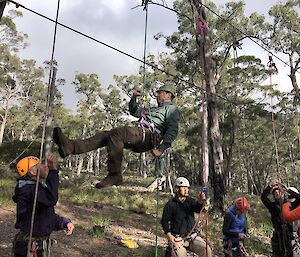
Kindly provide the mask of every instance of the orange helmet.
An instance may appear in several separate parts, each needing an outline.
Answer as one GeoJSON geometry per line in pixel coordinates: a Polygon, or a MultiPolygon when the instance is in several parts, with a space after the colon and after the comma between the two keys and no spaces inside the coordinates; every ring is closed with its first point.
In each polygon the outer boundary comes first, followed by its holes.
{"type": "Polygon", "coordinates": [[[28,171],[34,166],[40,163],[40,159],[34,156],[29,156],[22,159],[18,162],[16,168],[17,166],[17,171],[21,177],[22,177],[27,174],[28,171]]]}
{"type": "Polygon", "coordinates": [[[235,201],[235,205],[237,209],[243,212],[247,211],[248,209],[249,211],[249,205],[247,199],[244,197],[239,197],[241,198],[237,198],[235,201]]]}

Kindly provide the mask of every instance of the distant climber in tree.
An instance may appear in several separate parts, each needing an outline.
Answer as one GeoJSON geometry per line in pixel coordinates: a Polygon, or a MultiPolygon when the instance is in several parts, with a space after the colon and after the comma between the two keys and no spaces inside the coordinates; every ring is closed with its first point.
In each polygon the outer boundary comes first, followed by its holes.
{"type": "Polygon", "coordinates": [[[164,85],[158,89],[156,98],[158,107],[149,109],[141,107],[137,102],[137,97],[141,96],[141,92],[137,90],[134,91],[129,104],[129,110],[130,114],[140,119],[136,126],[123,126],[112,129],[108,131],[100,131],[93,136],[84,140],[79,139],[71,140],[64,136],[60,128],[56,127],[53,131],[53,140],[58,146],[59,155],[63,158],[72,155],[84,153],[103,147],[107,147],[108,159],[108,174],[104,180],[96,184],[96,188],[101,188],[115,185],[119,185],[123,182],[121,170],[123,155],[123,149],[126,148],[138,153],[144,152],[152,150],[152,154],[156,157],[160,157],[165,150],[170,147],[177,136],[179,123],[179,109],[171,103],[174,98],[176,89],[171,85],[164,85]]]}

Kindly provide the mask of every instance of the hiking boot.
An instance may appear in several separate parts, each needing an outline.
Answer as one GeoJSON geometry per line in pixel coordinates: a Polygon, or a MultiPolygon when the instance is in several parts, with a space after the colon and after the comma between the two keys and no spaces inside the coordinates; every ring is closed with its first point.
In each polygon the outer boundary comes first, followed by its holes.
{"type": "Polygon", "coordinates": [[[95,187],[99,189],[102,188],[106,187],[110,187],[114,185],[119,186],[117,185],[121,185],[123,181],[122,176],[121,174],[109,174],[100,182],[95,185],[95,187]]]}
{"type": "Polygon", "coordinates": [[[53,130],[53,141],[58,145],[58,149],[59,155],[63,158],[64,158],[73,153],[74,149],[74,143],[66,137],[63,134],[60,128],[59,127],[55,127],[53,130]]]}

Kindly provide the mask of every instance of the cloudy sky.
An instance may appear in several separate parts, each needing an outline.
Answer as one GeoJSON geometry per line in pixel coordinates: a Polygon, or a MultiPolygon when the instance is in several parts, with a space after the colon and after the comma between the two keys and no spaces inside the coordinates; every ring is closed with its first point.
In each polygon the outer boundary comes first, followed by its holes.
{"type": "MultiPolygon", "coordinates": [[[[69,26],[141,59],[143,58],[144,27],[145,13],[142,8],[133,8],[139,4],[142,0],[60,0],[59,22],[69,26]]],[[[102,86],[113,82],[113,74],[122,75],[136,74],[140,63],[108,48],[72,32],[64,28],[58,27],[57,41],[55,53],[55,58],[58,62],[59,66],[57,77],[66,79],[66,84],[60,88],[64,96],[63,101],[67,107],[75,110],[79,96],[75,95],[72,81],[77,71],[85,73],[98,73],[102,86]]],[[[51,59],[54,24],[32,13],[20,8],[24,16],[16,21],[19,30],[29,35],[29,47],[21,51],[21,58],[31,58],[37,60],[38,65],[42,66],[43,61],[51,59]]],[[[177,30],[177,19],[175,13],[154,5],[150,5],[148,23],[148,38],[147,51],[156,55],[166,50],[162,42],[153,40],[153,35],[160,32],[168,35],[177,30]]],[[[19,2],[25,6],[49,17],[55,19],[57,4],[57,0],[23,0],[19,2]]],[[[262,14],[266,14],[270,7],[279,1],[273,0],[245,0],[246,6],[246,15],[255,11],[262,14]]],[[[255,54],[264,60],[268,61],[268,53],[258,47],[254,43],[246,42],[239,54],[255,54]]],[[[287,68],[277,61],[277,65],[281,75],[274,79],[274,83],[279,83],[282,90],[290,90],[287,68]]],[[[215,0],[216,5],[222,5],[229,1],[223,0],[215,0]]],[[[172,0],[165,0],[168,6],[172,7],[172,0]]],[[[11,4],[6,8],[5,12],[15,7],[11,4]]]]}

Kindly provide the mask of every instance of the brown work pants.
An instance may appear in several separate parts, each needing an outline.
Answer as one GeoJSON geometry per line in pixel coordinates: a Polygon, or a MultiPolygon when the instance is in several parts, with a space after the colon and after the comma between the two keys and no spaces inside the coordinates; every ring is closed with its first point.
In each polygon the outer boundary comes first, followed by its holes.
{"type": "MultiPolygon", "coordinates": [[[[186,240],[180,241],[173,246],[174,252],[175,252],[177,257],[187,257],[187,254],[188,250],[192,252],[197,254],[199,257],[203,257],[206,256],[206,242],[201,237],[197,236],[196,238],[190,241],[184,241],[186,240]]],[[[212,251],[209,245],[207,246],[207,255],[208,257],[212,257],[212,251]]]]}
{"type": "Polygon", "coordinates": [[[109,131],[102,131],[89,138],[82,140],[73,140],[74,146],[74,150],[73,154],[79,154],[84,153],[103,147],[107,147],[108,159],[108,174],[121,174],[121,168],[123,156],[123,149],[130,149],[134,151],[139,153],[148,151],[153,148],[153,135],[149,129],[135,126],[123,126],[112,129],[109,131]]]}

